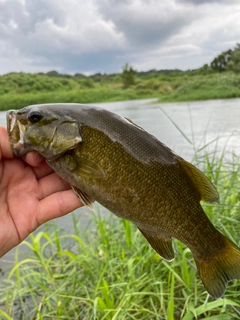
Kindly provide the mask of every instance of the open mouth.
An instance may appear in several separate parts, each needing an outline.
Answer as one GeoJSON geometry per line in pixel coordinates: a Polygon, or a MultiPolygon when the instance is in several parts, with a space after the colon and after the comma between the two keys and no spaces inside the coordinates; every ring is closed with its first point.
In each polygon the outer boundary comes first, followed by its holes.
{"type": "Polygon", "coordinates": [[[7,127],[9,136],[13,151],[16,156],[20,156],[26,153],[24,149],[24,136],[26,129],[26,128],[17,118],[16,112],[14,111],[9,111],[7,114],[7,127]]]}

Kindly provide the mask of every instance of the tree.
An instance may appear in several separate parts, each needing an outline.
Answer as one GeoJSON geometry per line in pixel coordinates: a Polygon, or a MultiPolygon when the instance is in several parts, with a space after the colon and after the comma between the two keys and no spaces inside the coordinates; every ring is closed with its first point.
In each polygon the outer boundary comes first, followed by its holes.
{"type": "Polygon", "coordinates": [[[238,43],[235,49],[234,49],[230,59],[227,66],[227,69],[235,72],[236,73],[240,73],[240,44],[238,43]]]}
{"type": "Polygon", "coordinates": [[[57,71],[53,70],[48,72],[47,71],[46,75],[52,77],[59,77],[60,75],[57,71]]]}
{"type": "Polygon", "coordinates": [[[135,77],[136,71],[130,66],[126,63],[123,68],[123,71],[121,75],[124,88],[128,88],[129,86],[134,85],[135,81],[135,77]]]}
{"type": "Polygon", "coordinates": [[[223,52],[214,59],[211,63],[211,65],[212,69],[213,69],[220,72],[225,71],[230,60],[233,52],[231,49],[227,50],[228,51],[223,52]]]}

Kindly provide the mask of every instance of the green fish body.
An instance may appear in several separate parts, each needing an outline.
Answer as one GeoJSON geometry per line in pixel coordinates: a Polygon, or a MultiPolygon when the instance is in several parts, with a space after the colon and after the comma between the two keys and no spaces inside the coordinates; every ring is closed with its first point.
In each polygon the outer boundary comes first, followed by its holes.
{"type": "Polygon", "coordinates": [[[77,104],[50,104],[29,106],[18,111],[8,111],[7,118],[9,135],[13,150],[16,156],[21,156],[32,150],[37,151],[43,155],[54,171],[71,185],[74,191],[84,204],[90,206],[94,199],[118,216],[134,223],[158,254],[170,262],[175,257],[172,245],[172,238],[176,238],[185,244],[192,252],[201,278],[207,291],[215,298],[221,297],[225,292],[227,280],[240,279],[240,249],[213,226],[200,205],[200,201],[215,203],[219,202],[218,194],[211,182],[194,166],[177,155],[153,136],[129,120],[101,108],[77,104]]]}

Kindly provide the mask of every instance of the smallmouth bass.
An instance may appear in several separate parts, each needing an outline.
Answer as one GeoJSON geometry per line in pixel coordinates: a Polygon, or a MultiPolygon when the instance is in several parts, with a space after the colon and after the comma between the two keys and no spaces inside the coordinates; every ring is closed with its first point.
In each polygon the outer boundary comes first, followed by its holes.
{"type": "Polygon", "coordinates": [[[240,278],[240,250],[235,244],[216,229],[205,214],[200,204],[200,200],[211,203],[219,203],[218,192],[204,174],[191,164],[177,155],[153,136],[129,120],[103,109],[92,106],[76,104],[48,104],[29,106],[17,111],[12,110],[7,113],[7,124],[10,141],[15,155],[20,157],[33,150],[37,151],[44,156],[48,164],[54,171],[71,185],[75,193],[85,205],[90,206],[93,200],[97,201],[119,217],[129,220],[134,223],[153,248],[160,256],[169,261],[174,259],[174,251],[172,245],[172,238],[176,238],[185,244],[191,251],[195,260],[199,274],[207,291],[215,298],[220,298],[224,294],[227,281],[240,278]]]}

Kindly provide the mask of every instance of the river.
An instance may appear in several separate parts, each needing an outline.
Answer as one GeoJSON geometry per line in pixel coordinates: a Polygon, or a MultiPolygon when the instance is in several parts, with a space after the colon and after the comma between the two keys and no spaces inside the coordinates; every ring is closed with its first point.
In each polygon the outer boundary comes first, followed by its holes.
{"type": "MultiPolygon", "coordinates": [[[[149,99],[147,100],[140,100],[95,104],[130,119],[155,136],[175,152],[187,160],[191,162],[194,156],[194,151],[208,145],[207,152],[218,149],[220,153],[225,149],[226,158],[233,152],[240,156],[240,131],[239,127],[240,117],[240,99],[214,100],[192,102],[158,103],[156,99],[149,99]]],[[[85,208],[81,208],[74,213],[79,221],[79,226],[84,229],[88,227],[91,212],[85,208]]],[[[73,228],[72,224],[72,220],[69,215],[55,220],[59,227],[71,232],[73,228]]],[[[5,266],[11,264],[14,259],[14,249],[0,260],[0,268],[5,269],[5,266]]],[[[0,124],[6,126],[6,112],[0,112],[0,124]]],[[[45,226],[41,226],[38,230],[44,230],[45,226]]]]}

